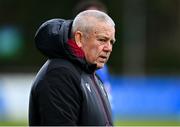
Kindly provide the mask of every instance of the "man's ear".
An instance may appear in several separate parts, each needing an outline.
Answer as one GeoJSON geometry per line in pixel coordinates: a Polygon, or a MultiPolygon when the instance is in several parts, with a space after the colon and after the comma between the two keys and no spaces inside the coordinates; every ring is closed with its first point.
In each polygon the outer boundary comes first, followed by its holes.
{"type": "Polygon", "coordinates": [[[74,35],[75,41],[78,46],[78,47],[82,47],[82,32],[78,31],[76,31],[74,35]]]}

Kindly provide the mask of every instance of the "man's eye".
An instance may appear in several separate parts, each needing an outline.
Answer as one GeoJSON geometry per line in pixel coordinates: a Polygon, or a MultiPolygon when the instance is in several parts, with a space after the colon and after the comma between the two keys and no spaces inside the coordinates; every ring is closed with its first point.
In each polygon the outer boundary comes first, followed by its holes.
{"type": "Polygon", "coordinates": [[[98,39],[98,41],[105,42],[107,40],[103,39],[98,39]]]}
{"type": "Polygon", "coordinates": [[[112,40],[110,42],[112,45],[116,42],[112,40]]]}

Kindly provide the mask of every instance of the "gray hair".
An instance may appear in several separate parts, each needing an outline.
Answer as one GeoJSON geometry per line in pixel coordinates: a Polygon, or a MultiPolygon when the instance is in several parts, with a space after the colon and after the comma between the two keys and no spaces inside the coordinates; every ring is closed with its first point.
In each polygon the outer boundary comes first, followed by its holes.
{"type": "Polygon", "coordinates": [[[104,22],[112,26],[113,27],[115,27],[115,23],[114,22],[111,18],[110,16],[109,16],[105,13],[101,11],[95,10],[85,10],[87,11],[80,12],[75,18],[72,25],[72,33],[74,33],[78,30],[84,32],[84,33],[88,33],[91,29],[92,31],[93,25],[94,27],[94,22],[93,22],[90,20],[88,19],[92,18],[96,20],[97,21],[104,22]]]}

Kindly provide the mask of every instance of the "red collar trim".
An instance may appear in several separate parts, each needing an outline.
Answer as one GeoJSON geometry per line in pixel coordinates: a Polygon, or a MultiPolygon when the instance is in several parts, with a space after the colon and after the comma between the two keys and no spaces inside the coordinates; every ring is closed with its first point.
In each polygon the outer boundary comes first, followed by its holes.
{"type": "Polygon", "coordinates": [[[74,55],[80,58],[84,58],[85,55],[84,54],[83,50],[79,47],[77,47],[79,46],[75,43],[76,42],[71,39],[69,39],[68,42],[67,42],[70,47],[71,50],[74,55]]]}

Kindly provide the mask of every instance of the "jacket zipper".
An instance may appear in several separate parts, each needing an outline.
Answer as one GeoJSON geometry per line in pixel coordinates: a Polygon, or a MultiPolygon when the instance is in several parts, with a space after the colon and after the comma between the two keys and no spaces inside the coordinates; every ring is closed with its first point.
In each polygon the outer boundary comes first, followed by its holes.
{"type": "Polygon", "coordinates": [[[111,118],[108,119],[107,107],[106,109],[105,107],[105,103],[100,90],[96,82],[94,75],[92,75],[93,83],[94,81],[95,90],[100,100],[100,103],[103,108],[103,112],[105,116],[106,122],[106,126],[111,126],[109,119],[111,118]]]}

